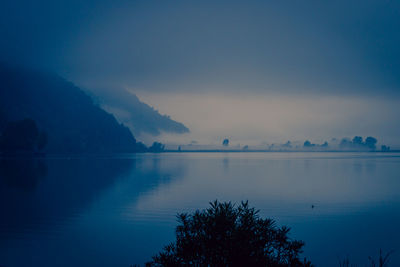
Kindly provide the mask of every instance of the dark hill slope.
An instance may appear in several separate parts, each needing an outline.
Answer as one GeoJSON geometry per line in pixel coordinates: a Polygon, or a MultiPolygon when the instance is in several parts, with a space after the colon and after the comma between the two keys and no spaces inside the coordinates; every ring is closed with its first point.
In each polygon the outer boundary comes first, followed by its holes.
{"type": "Polygon", "coordinates": [[[128,152],[135,152],[144,150],[142,145],[138,144],[128,128],[118,123],[114,117],[93,103],[92,99],[76,86],[58,76],[24,69],[12,68],[2,65],[0,69],[0,132],[8,121],[13,121],[28,118],[35,120],[39,129],[46,131],[48,136],[48,144],[45,151],[59,153],[128,152]]]}

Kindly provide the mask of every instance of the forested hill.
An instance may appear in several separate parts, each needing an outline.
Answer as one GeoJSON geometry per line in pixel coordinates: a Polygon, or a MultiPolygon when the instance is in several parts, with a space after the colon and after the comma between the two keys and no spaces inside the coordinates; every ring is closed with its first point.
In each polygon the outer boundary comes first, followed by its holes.
{"type": "Polygon", "coordinates": [[[133,93],[121,88],[110,88],[102,89],[98,88],[92,91],[95,93],[94,98],[107,110],[112,112],[120,122],[122,122],[130,128],[133,133],[137,136],[144,134],[149,134],[153,136],[157,136],[162,132],[179,134],[188,133],[189,129],[182,123],[174,120],[168,116],[160,114],[157,110],[142,101],[133,93]]]}
{"type": "Polygon", "coordinates": [[[56,75],[18,68],[0,65],[0,133],[11,122],[28,118],[35,120],[37,128],[47,133],[47,145],[44,151],[59,153],[128,152],[144,151],[145,147],[141,143],[137,143],[129,129],[123,125],[118,123],[114,116],[94,104],[91,98],[80,89],[71,83],[56,75]]]}

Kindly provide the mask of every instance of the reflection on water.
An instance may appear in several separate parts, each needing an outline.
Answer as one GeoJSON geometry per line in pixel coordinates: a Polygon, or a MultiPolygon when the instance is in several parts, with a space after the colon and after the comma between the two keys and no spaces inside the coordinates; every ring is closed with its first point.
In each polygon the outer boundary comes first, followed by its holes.
{"type": "Polygon", "coordinates": [[[305,254],[320,266],[337,266],[337,258],[349,255],[351,260],[364,266],[369,255],[374,256],[380,249],[397,251],[390,260],[394,267],[400,265],[400,231],[396,228],[400,223],[400,158],[398,154],[346,153],[171,153],[104,157],[91,157],[31,159],[0,159],[0,266],[128,266],[135,263],[143,263],[174,238],[175,213],[207,207],[209,201],[216,199],[236,201],[249,200],[250,204],[260,209],[261,215],[274,218],[281,224],[291,226],[294,237],[306,241],[305,254]]]}
{"type": "MultiPolygon", "coordinates": [[[[41,179],[46,176],[47,172],[47,167],[43,159],[0,159],[0,173],[1,181],[0,187],[4,186],[12,188],[18,188],[28,190],[33,190],[41,179]]],[[[7,191],[3,193],[7,193],[7,191]]]]}

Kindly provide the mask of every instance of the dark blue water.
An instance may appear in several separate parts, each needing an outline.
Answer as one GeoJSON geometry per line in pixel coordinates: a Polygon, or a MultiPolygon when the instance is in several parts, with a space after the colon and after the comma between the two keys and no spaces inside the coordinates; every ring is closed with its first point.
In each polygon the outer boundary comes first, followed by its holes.
{"type": "Polygon", "coordinates": [[[306,241],[304,254],[318,266],[338,266],[338,260],[348,256],[352,262],[363,266],[368,263],[368,256],[377,257],[380,248],[386,251],[395,250],[391,257],[391,266],[400,266],[400,154],[353,153],[167,153],[113,156],[65,157],[49,156],[45,159],[0,159],[0,266],[127,266],[137,263],[142,264],[174,238],[175,216],[177,212],[190,211],[207,207],[209,202],[216,199],[234,201],[249,200],[250,204],[259,209],[262,216],[272,217],[281,225],[292,227],[291,237],[306,241]]]}

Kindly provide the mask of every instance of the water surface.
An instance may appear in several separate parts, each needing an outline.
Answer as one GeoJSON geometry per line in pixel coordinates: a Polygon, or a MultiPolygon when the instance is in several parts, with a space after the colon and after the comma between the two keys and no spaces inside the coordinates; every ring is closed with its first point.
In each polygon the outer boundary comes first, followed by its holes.
{"type": "Polygon", "coordinates": [[[381,247],[384,251],[395,250],[391,258],[391,266],[400,266],[400,166],[400,154],[388,153],[275,153],[176,153],[73,157],[49,156],[45,159],[0,159],[0,266],[127,266],[137,263],[142,264],[174,238],[174,229],[176,225],[176,213],[209,207],[208,202],[216,199],[236,202],[247,200],[260,211],[260,215],[274,218],[279,225],[286,225],[292,228],[291,237],[306,241],[304,254],[318,266],[338,266],[338,260],[348,255],[351,261],[363,266],[368,262],[368,256],[377,256],[381,247]]]}

